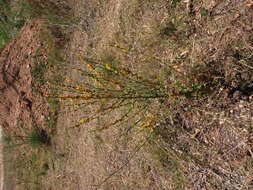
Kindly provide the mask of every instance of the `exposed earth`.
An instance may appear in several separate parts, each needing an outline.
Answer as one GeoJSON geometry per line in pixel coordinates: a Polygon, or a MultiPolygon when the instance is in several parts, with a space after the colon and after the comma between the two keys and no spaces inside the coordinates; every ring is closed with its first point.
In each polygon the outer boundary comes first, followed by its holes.
{"type": "Polygon", "coordinates": [[[41,21],[37,20],[32,20],[24,26],[15,40],[9,43],[1,53],[1,65],[0,86],[1,90],[0,105],[0,125],[3,126],[5,131],[12,136],[25,135],[25,130],[31,130],[32,127],[36,126],[42,126],[48,111],[48,107],[44,98],[39,94],[34,93],[33,90],[35,84],[32,78],[31,69],[35,61],[38,61],[38,49],[40,52],[39,58],[45,65],[47,58],[47,51],[41,40],[40,34],[43,26],[41,21]]]}

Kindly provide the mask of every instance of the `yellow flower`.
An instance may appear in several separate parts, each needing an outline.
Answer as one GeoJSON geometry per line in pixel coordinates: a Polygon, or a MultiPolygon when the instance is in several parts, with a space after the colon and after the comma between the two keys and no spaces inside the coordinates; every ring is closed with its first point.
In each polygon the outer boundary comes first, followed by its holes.
{"type": "Polygon", "coordinates": [[[83,118],[81,119],[80,119],[79,123],[82,124],[89,122],[91,120],[88,118],[83,118]]]}
{"type": "Polygon", "coordinates": [[[65,81],[67,82],[71,82],[72,81],[69,77],[65,77],[65,81]]]}
{"type": "Polygon", "coordinates": [[[86,99],[86,100],[91,98],[92,96],[92,94],[88,92],[84,93],[83,93],[79,95],[79,99],[86,99]]]}
{"type": "Polygon", "coordinates": [[[152,117],[148,117],[146,120],[140,127],[144,129],[144,128],[148,128],[152,129],[154,126],[154,118],[152,117]]]}
{"type": "Polygon", "coordinates": [[[80,105],[74,104],[74,108],[76,108],[76,109],[80,107],[80,105]]]}
{"type": "Polygon", "coordinates": [[[88,64],[86,64],[87,67],[90,71],[94,71],[95,69],[95,67],[91,64],[86,63],[88,64]]]}
{"type": "Polygon", "coordinates": [[[114,68],[113,67],[111,64],[105,64],[105,68],[110,71],[114,71],[112,72],[117,73],[117,70],[114,68]]]}
{"type": "Polygon", "coordinates": [[[112,70],[112,68],[111,64],[105,64],[105,68],[108,70],[112,70]]]}

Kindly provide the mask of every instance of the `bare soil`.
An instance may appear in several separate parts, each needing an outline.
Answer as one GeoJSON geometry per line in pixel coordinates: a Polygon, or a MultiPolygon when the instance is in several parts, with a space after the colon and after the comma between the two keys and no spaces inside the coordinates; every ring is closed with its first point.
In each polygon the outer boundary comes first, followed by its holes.
{"type": "Polygon", "coordinates": [[[0,123],[4,128],[5,132],[11,136],[21,136],[25,135],[26,130],[31,130],[35,126],[42,126],[46,115],[48,111],[47,105],[45,99],[39,94],[33,92],[34,82],[31,73],[31,69],[35,61],[35,57],[36,57],[39,49],[41,53],[40,58],[41,59],[47,60],[47,54],[40,37],[40,33],[43,27],[42,22],[38,20],[32,20],[23,27],[16,39],[9,43],[1,53],[1,65],[0,85],[1,89],[0,106],[0,123]]]}

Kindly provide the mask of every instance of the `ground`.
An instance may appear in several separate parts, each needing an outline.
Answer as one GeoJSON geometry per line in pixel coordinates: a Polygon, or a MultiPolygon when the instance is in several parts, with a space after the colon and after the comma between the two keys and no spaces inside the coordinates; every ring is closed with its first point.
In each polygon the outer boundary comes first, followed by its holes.
{"type": "MultiPolygon", "coordinates": [[[[101,117],[79,127],[73,127],[86,113],[84,109],[74,111],[66,107],[57,108],[57,124],[53,131],[50,146],[30,150],[29,146],[22,147],[28,152],[13,150],[24,156],[22,163],[28,162],[32,165],[24,164],[24,168],[30,167],[27,173],[21,170],[15,181],[17,189],[90,189],[138,189],[149,190],[164,189],[172,190],[181,189],[232,190],[236,189],[249,190],[253,188],[253,135],[252,131],[253,123],[253,35],[253,1],[220,0],[208,1],[158,1],[125,0],[87,1],[76,0],[69,3],[75,21],[68,26],[68,39],[61,50],[65,61],[60,70],[64,77],[80,83],[85,80],[74,68],[83,68],[85,56],[100,59],[112,56],[132,71],[153,80],[158,76],[173,93],[185,95],[168,98],[162,106],[158,106],[156,101],[142,117],[152,117],[152,129],[134,129],[129,132],[127,126],[131,124],[131,117],[125,124],[98,131],[108,122],[118,117],[121,113],[108,113],[107,117],[101,117]],[[170,69],[168,76],[166,68],[170,69]]],[[[41,95],[35,96],[32,92],[33,71],[32,66],[38,47],[46,57],[47,51],[40,47],[36,37],[43,26],[38,20],[32,20],[25,25],[15,39],[7,45],[1,53],[1,58],[5,64],[1,64],[2,72],[0,83],[5,94],[5,104],[1,103],[1,123],[6,129],[6,133],[17,136],[24,135],[24,130],[17,125],[18,120],[27,125],[29,131],[34,122],[44,130],[51,131],[42,120],[50,108],[41,95]],[[17,73],[18,79],[11,83],[13,87],[7,87],[9,79],[5,71],[17,73]],[[40,110],[35,105],[41,105],[40,101],[44,101],[40,110]]],[[[45,84],[42,94],[49,95],[49,87],[45,84]]],[[[93,113],[95,108],[91,106],[88,111],[93,113]]]]}
{"type": "MultiPolygon", "coordinates": [[[[42,125],[42,121],[44,120],[44,114],[47,113],[47,107],[44,103],[42,97],[32,93],[32,85],[33,85],[31,72],[31,68],[34,64],[39,48],[41,52],[42,51],[46,51],[41,43],[40,43],[38,34],[42,29],[42,24],[38,20],[34,20],[25,25],[20,32],[19,36],[13,41],[6,46],[4,50],[1,54],[1,62],[4,64],[1,64],[1,90],[2,94],[1,99],[1,125],[5,127],[9,134],[16,135],[23,135],[19,128],[13,126],[26,125],[28,129],[33,125],[42,125]],[[21,124],[18,120],[25,123],[21,124]]],[[[39,58],[46,61],[46,52],[42,52],[40,56],[45,56],[39,58]]]]}

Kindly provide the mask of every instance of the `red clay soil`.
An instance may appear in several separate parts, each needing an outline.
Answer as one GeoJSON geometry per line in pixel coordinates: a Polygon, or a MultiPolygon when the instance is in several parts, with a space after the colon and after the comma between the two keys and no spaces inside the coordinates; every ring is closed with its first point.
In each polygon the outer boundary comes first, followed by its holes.
{"type": "MultiPolygon", "coordinates": [[[[31,74],[31,69],[35,58],[34,58],[38,49],[43,49],[40,37],[40,32],[42,28],[42,23],[38,20],[34,20],[25,24],[16,38],[7,45],[0,55],[0,124],[4,129],[5,132],[10,135],[24,135],[26,130],[36,125],[42,125],[46,113],[48,108],[43,97],[32,92],[33,84],[33,80],[31,74]]],[[[45,58],[47,56],[41,56],[45,58]]]]}

